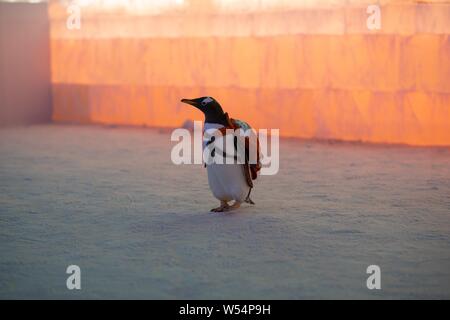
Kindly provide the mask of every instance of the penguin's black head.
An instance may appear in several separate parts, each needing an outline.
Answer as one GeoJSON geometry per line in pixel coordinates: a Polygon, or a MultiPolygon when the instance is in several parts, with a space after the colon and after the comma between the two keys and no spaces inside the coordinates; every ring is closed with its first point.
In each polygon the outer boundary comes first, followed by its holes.
{"type": "Polygon", "coordinates": [[[222,124],[226,126],[227,124],[227,118],[221,106],[214,98],[210,97],[201,97],[194,99],[182,99],[181,102],[189,104],[195,107],[204,113],[205,117],[205,122],[222,124]]]}

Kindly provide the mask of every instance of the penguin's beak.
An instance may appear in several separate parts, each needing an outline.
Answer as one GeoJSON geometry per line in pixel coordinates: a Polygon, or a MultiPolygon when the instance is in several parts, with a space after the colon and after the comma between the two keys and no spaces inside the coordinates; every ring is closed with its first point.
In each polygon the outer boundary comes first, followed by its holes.
{"type": "Polygon", "coordinates": [[[194,99],[190,100],[192,99],[181,99],[181,102],[191,105],[198,108],[199,106],[198,101],[197,101],[194,99]]]}

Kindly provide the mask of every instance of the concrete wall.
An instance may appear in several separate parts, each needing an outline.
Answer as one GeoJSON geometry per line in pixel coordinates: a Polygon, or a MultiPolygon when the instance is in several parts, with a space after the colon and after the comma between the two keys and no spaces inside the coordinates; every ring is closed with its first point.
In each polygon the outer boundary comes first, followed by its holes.
{"type": "Polygon", "coordinates": [[[52,107],[51,100],[50,65],[49,28],[47,9],[47,3],[30,4],[26,3],[0,3],[0,126],[45,122],[51,120],[52,107]]]}

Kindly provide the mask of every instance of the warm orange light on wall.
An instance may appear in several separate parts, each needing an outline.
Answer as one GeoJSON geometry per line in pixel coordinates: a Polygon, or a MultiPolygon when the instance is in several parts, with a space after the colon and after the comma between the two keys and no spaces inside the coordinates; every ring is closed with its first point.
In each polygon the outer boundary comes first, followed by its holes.
{"type": "Polygon", "coordinates": [[[65,28],[66,13],[54,2],[50,9],[52,24],[52,74],[54,86],[54,120],[175,127],[182,125],[186,119],[202,119],[199,113],[179,103],[180,98],[208,95],[216,97],[233,117],[246,119],[255,127],[279,128],[282,136],[310,138],[324,138],[419,145],[450,145],[450,3],[444,3],[403,1],[399,4],[384,3],[382,7],[382,30],[367,31],[365,5],[361,3],[343,6],[328,0],[326,6],[313,6],[310,0],[305,8],[299,6],[282,11],[279,7],[262,11],[222,12],[190,12],[188,0],[179,11],[169,11],[154,15],[133,16],[128,13],[86,13],[81,30],[69,31],[65,28]]]}

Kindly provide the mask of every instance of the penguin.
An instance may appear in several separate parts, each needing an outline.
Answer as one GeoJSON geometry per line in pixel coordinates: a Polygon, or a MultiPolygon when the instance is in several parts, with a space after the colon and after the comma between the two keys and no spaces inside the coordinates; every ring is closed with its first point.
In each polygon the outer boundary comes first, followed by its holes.
{"type": "MultiPolygon", "coordinates": [[[[214,197],[220,201],[219,207],[212,208],[210,212],[220,212],[231,211],[239,208],[243,202],[255,204],[249,197],[253,184],[245,171],[248,168],[241,164],[236,163],[228,164],[211,163],[206,165],[208,179],[208,183],[214,197]],[[235,201],[230,205],[228,202],[235,201]]],[[[181,102],[191,105],[200,110],[205,115],[204,126],[204,130],[213,129],[229,128],[231,123],[227,113],[225,113],[217,100],[209,96],[192,99],[182,99],[181,102]]],[[[203,149],[206,147],[207,143],[203,143],[203,149]]]]}

